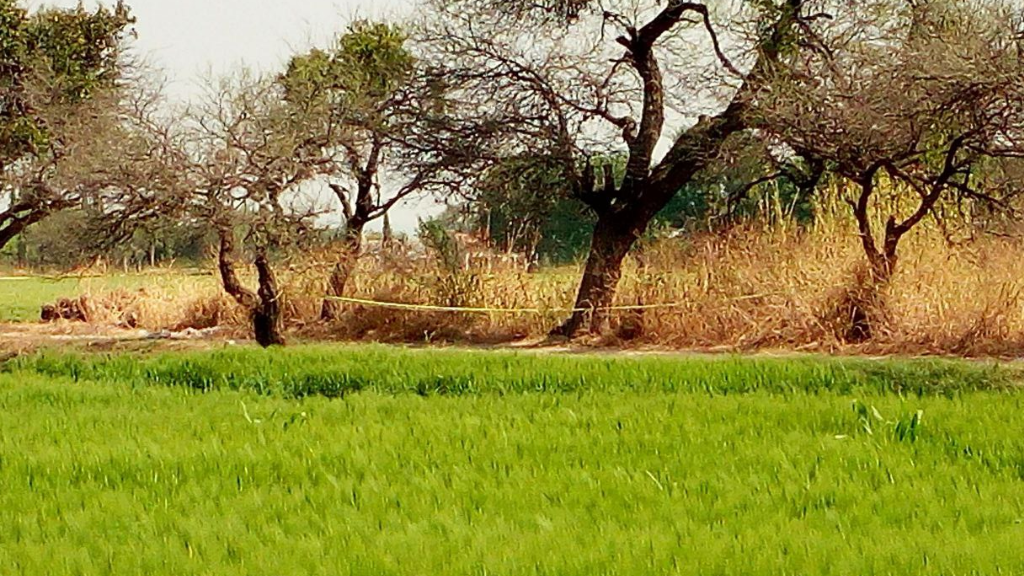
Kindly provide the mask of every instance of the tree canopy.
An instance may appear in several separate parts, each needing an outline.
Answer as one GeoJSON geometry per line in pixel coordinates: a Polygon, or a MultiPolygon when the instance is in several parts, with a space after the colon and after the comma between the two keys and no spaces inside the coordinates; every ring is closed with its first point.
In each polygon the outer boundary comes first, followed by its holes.
{"type": "Polygon", "coordinates": [[[130,34],[134,20],[125,4],[88,11],[82,6],[68,10],[49,8],[30,13],[13,0],[0,0],[0,180],[0,248],[27,227],[53,212],[74,204],[85,189],[102,187],[95,172],[86,173],[87,158],[118,123],[115,110],[126,62],[122,59],[125,37],[130,34]]]}

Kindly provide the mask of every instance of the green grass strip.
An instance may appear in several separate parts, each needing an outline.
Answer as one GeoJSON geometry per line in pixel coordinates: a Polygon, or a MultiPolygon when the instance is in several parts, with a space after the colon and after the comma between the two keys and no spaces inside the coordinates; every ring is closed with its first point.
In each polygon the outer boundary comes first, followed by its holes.
{"type": "Polygon", "coordinates": [[[192,353],[96,355],[50,353],[15,360],[2,367],[7,372],[26,372],[81,381],[125,382],[134,386],[158,385],[179,386],[204,391],[228,389],[294,398],[315,395],[341,397],[360,390],[391,394],[452,395],[491,393],[610,391],[666,392],[695,392],[722,395],[763,391],[777,394],[830,392],[848,394],[951,395],[974,390],[1013,390],[1021,379],[1021,370],[1013,365],[936,359],[884,360],[814,357],[668,356],[616,356],[393,348],[382,346],[314,345],[268,350],[239,347],[192,353]]]}

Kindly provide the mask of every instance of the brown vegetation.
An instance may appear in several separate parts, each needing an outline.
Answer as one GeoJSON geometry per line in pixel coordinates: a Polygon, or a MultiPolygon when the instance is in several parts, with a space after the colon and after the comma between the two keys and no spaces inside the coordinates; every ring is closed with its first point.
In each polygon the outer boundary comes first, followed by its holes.
{"type": "MultiPolygon", "coordinates": [[[[899,266],[885,291],[871,290],[871,301],[861,297],[871,276],[864,267],[856,223],[838,216],[844,208],[837,200],[833,205],[836,217],[821,217],[816,225],[801,230],[791,224],[746,224],[722,232],[647,241],[626,263],[616,305],[649,305],[648,309],[617,311],[610,316],[617,333],[591,342],[612,345],[650,345],[678,349],[756,350],[771,349],[831,351],[877,354],[946,354],[970,356],[1016,356],[1024,349],[1024,240],[1009,236],[951,237],[950,226],[927,220],[916,234],[906,237],[899,266]],[[853,310],[863,310],[872,315],[873,338],[863,343],[851,335],[860,320],[853,310]]],[[[572,302],[578,268],[570,267],[527,273],[520,269],[450,270],[429,259],[403,258],[396,253],[377,253],[363,257],[348,289],[353,297],[375,301],[447,306],[457,297],[460,306],[495,309],[486,313],[393,308],[345,303],[340,321],[330,325],[318,322],[323,289],[317,264],[281,270],[282,314],[289,332],[308,337],[375,341],[492,343],[542,337],[572,302]]],[[[117,325],[129,311],[140,326],[151,330],[226,325],[243,332],[248,321],[240,307],[213,290],[189,297],[156,291],[92,294],[89,300],[94,317],[117,325]]]]}
{"type": "MultiPolygon", "coordinates": [[[[987,236],[951,246],[939,228],[931,225],[906,241],[900,266],[885,292],[872,291],[870,301],[861,297],[869,277],[861,265],[857,231],[851,224],[821,225],[802,231],[790,226],[741,226],[725,234],[709,234],[687,239],[664,239],[648,245],[626,263],[617,305],[675,305],[614,313],[611,321],[635,343],[679,348],[776,349],[918,354],[1015,355],[1024,348],[1024,303],[1020,297],[1024,272],[1024,241],[987,236]],[[859,320],[850,310],[866,308],[876,327],[872,340],[862,343],[850,336],[859,320]]],[[[388,340],[455,340],[488,341],[543,335],[572,300],[577,268],[528,274],[510,271],[483,276],[469,302],[474,306],[508,310],[545,310],[549,312],[501,312],[474,314],[349,306],[345,322],[340,323],[336,336],[388,340]]],[[[388,302],[438,303],[433,271],[425,267],[412,276],[391,274],[382,269],[364,269],[353,283],[354,295],[388,302]]]]}

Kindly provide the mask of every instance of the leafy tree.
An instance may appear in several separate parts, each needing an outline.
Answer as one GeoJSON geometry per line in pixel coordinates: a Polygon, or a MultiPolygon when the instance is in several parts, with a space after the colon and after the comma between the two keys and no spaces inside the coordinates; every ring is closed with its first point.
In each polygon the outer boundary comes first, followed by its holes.
{"type": "Polygon", "coordinates": [[[537,248],[538,257],[543,262],[554,264],[563,264],[577,261],[586,254],[594,224],[594,217],[585,204],[572,197],[566,197],[556,201],[541,226],[539,242],[537,248]]]}
{"type": "Polygon", "coordinates": [[[27,228],[55,212],[74,205],[85,195],[97,191],[109,184],[99,169],[101,158],[100,143],[117,129],[122,75],[126,65],[122,57],[124,41],[134,20],[126,6],[120,2],[112,9],[101,7],[91,12],[81,6],[68,10],[46,8],[31,14],[12,0],[0,0],[0,249],[27,228]]]}
{"type": "Polygon", "coordinates": [[[558,166],[540,158],[509,158],[490,170],[478,185],[478,193],[469,201],[476,212],[476,228],[485,230],[492,243],[503,250],[525,254],[531,262],[539,256],[538,249],[544,237],[545,228],[555,210],[567,197],[567,185],[558,166]]]}
{"type": "MultiPolygon", "coordinates": [[[[330,50],[316,49],[293,58],[280,80],[288,104],[310,118],[311,150],[324,159],[317,168],[337,196],[345,229],[341,250],[328,282],[328,294],[341,297],[361,250],[364,228],[369,222],[385,216],[394,205],[413,194],[442,190],[478,160],[472,155],[471,141],[462,146],[436,145],[444,141],[443,86],[422,67],[407,46],[407,34],[398,26],[382,22],[356,21],[342,34],[330,50]],[[425,136],[431,143],[421,142],[425,136]]],[[[324,319],[338,318],[340,304],[328,299],[323,304],[324,319]]]]}

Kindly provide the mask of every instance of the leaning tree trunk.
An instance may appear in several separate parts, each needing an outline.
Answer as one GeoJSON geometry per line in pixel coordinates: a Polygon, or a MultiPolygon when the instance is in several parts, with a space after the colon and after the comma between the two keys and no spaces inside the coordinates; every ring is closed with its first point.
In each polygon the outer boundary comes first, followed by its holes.
{"type": "Polygon", "coordinates": [[[30,226],[40,221],[50,213],[45,210],[38,210],[32,211],[23,216],[17,216],[15,213],[15,208],[8,209],[0,214],[0,249],[3,249],[7,244],[20,235],[30,226]]]}
{"type": "Polygon", "coordinates": [[[601,216],[596,223],[585,269],[574,306],[574,310],[564,323],[552,331],[551,335],[571,337],[579,333],[589,318],[589,328],[591,333],[601,333],[609,327],[610,310],[621,275],[623,261],[639,237],[636,226],[632,226],[630,220],[620,215],[601,216]]]}
{"type": "Polygon", "coordinates": [[[327,298],[322,302],[321,319],[329,321],[337,320],[340,316],[343,308],[342,303],[331,298],[339,298],[343,296],[345,289],[358,261],[361,251],[364,224],[354,224],[350,223],[346,230],[345,236],[338,259],[334,266],[328,279],[327,288],[327,298]]]}

